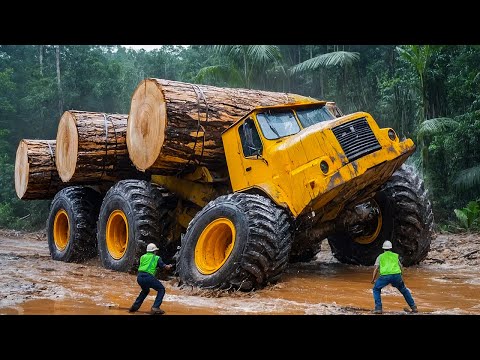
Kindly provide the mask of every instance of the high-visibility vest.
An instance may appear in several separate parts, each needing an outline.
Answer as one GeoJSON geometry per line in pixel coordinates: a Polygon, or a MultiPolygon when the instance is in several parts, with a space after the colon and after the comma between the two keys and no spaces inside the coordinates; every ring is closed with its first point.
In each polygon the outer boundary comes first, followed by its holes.
{"type": "Polygon", "coordinates": [[[157,267],[158,262],[160,258],[160,257],[156,255],[151,252],[147,252],[147,253],[141,256],[140,259],[140,264],[138,270],[140,272],[146,272],[155,275],[157,267]]]}
{"type": "Polygon", "coordinates": [[[393,252],[389,251],[385,251],[385,252],[381,254],[379,258],[380,268],[380,275],[384,275],[399,274],[401,273],[401,269],[399,263],[399,255],[393,252]]]}

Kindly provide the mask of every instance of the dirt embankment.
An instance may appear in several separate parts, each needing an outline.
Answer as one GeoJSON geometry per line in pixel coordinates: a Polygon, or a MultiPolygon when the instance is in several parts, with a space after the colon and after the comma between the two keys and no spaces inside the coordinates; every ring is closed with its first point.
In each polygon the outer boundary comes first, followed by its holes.
{"type": "MultiPolygon", "coordinates": [[[[54,261],[50,257],[45,232],[26,233],[17,231],[0,230],[0,314],[73,314],[128,315],[127,310],[140,290],[134,275],[103,269],[98,258],[79,264],[54,261]]],[[[216,294],[178,287],[178,280],[172,276],[165,276],[162,281],[167,289],[162,308],[170,315],[248,314],[303,315],[354,314],[368,314],[373,307],[370,279],[373,267],[343,265],[334,259],[325,240],[316,261],[291,265],[280,282],[272,287],[249,293],[216,294]]],[[[422,311],[437,314],[480,314],[480,287],[480,234],[439,234],[432,244],[428,257],[418,266],[407,268],[405,275],[406,283],[422,311]],[[455,292],[450,291],[455,286],[455,292]]],[[[386,312],[399,315],[405,305],[403,298],[395,289],[385,288],[382,295],[386,312]]],[[[156,292],[152,290],[138,314],[143,314],[151,308],[156,292]]]]}

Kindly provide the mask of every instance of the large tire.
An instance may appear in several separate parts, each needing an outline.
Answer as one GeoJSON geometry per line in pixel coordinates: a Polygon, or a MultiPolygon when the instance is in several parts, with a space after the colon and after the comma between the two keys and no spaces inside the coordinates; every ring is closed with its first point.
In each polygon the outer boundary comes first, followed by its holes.
{"type": "Polygon", "coordinates": [[[162,234],[168,210],[164,207],[162,194],[159,188],[147,181],[139,180],[121,180],[109,189],[103,200],[98,218],[98,230],[97,235],[99,255],[103,267],[117,271],[135,273],[138,267],[140,257],[144,254],[148,243],[155,243],[160,249],[160,255],[166,263],[168,260],[162,250],[166,248],[162,234]]]}
{"type": "Polygon", "coordinates": [[[97,256],[96,225],[101,199],[101,195],[90,187],[72,186],[63,189],[56,194],[50,205],[50,210],[46,225],[47,231],[47,236],[49,249],[52,259],[67,262],[81,262],[97,256]]]}
{"type": "Polygon", "coordinates": [[[285,210],[277,206],[269,199],[263,196],[243,193],[236,193],[219,197],[208,204],[192,219],[183,238],[177,259],[177,272],[182,283],[209,289],[223,289],[248,291],[262,288],[278,281],[287,265],[292,239],[290,230],[291,220],[285,210]]]}
{"type": "Polygon", "coordinates": [[[423,181],[412,166],[403,164],[382,187],[380,191],[376,194],[375,199],[380,208],[382,219],[382,227],[376,239],[368,244],[361,244],[355,241],[353,237],[347,233],[339,233],[327,238],[333,254],[340,262],[370,266],[374,264],[376,258],[382,251],[382,245],[385,240],[390,240],[393,245],[393,251],[398,253],[403,265],[408,266],[418,264],[427,256],[433,236],[433,212],[423,181]]]}

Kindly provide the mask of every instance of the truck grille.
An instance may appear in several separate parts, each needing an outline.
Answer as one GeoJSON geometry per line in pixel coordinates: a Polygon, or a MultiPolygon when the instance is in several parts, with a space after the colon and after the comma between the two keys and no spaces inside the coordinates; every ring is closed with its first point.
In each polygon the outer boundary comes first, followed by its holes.
{"type": "Polygon", "coordinates": [[[361,157],[381,149],[381,147],[379,143],[367,122],[366,118],[360,118],[338,126],[332,129],[333,132],[340,144],[349,162],[353,161],[361,157]]]}

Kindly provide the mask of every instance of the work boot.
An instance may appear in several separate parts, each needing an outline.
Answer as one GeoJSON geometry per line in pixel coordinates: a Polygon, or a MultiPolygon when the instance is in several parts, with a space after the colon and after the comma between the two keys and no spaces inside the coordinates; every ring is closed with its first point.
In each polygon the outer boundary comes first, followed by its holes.
{"type": "Polygon", "coordinates": [[[411,307],[412,314],[413,313],[418,313],[418,310],[416,306],[415,306],[411,307]]]}
{"type": "Polygon", "coordinates": [[[151,311],[152,315],[161,315],[165,313],[165,311],[159,308],[153,307],[152,306],[151,311]]]}
{"type": "Polygon", "coordinates": [[[375,314],[382,314],[383,313],[382,309],[376,309],[372,312],[375,314]]]}

